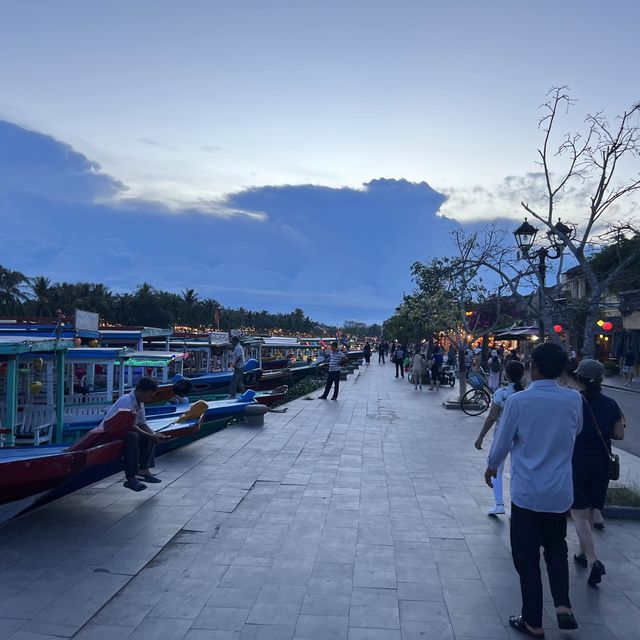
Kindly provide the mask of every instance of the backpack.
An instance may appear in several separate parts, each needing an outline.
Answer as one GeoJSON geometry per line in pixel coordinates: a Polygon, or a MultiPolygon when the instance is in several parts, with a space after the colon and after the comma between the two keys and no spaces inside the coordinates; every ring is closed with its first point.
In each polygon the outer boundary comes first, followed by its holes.
{"type": "Polygon", "coordinates": [[[499,359],[496,355],[491,358],[490,367],[490,371],[496,373],[501,371],[501,364],[499,359]]]}

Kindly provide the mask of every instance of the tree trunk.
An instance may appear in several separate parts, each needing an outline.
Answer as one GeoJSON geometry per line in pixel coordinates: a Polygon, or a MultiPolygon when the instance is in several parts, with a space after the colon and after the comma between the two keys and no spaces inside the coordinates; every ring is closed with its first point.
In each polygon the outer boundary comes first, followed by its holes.
{"type": "Polygon", "coordinates": [[[582,355],[585,358],[595,358],[596,348],[595,341],[595,337],[597,329],[597,322],[599,313],[599,309],[593,305],[588,312],[585,321],[583,338],[582,355]]]}

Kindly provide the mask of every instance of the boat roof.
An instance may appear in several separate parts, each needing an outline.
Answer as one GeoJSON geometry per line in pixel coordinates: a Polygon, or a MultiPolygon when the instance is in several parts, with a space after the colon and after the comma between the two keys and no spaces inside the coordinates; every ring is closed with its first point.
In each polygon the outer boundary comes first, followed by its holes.
{"type": "Polygon", "coordinates": [[[130,366],[160,367],[167,366],[172,362],[183,360],[187,358],[188,354],[184,352],[157,351],[151,350],[140,351],[127,349],[116,361],[116,365],[123,361],[125,365],[130,366]]]}
{"type": "Polygon", "coordinates": [[[12,336],[0,335],[0,354],[5,355],[15,355],[25,353],[60,351],[66,351],[74,345],[73,339],[69,338],[37,337],[12,336]]]}
{"type": "Polygon", "coordinates": [[[126,339],[130,340],[143,338],[171,336],[174,331],[170,328],[142,327],[131,326],[131,327],[100,328],[100,336],[105,339],[126,339]]]}

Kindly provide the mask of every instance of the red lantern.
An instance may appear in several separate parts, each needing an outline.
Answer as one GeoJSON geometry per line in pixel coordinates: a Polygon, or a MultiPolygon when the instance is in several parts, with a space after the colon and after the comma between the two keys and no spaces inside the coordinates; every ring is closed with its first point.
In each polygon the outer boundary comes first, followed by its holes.
{"type": "Polygon", "coordinates": [[[606,331],[609,331],[613,329],[613,324],[609,321],[605,321],[602,325],[602,329],[606,331]]]}
{"type": "Polygon", "coordinates": [[[562,333],[563,329],[562,325],[558,324],[557,324],[553,326],[553,328],[554,332],[560,334],[558,333],[562,333]]]}

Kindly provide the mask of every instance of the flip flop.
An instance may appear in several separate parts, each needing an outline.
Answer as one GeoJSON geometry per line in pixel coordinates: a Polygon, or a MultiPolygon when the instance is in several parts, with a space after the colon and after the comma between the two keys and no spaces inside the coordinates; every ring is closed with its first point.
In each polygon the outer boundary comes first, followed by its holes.
{"type": "Polygon", "coordinates": [[[530,630],[527,626],[522,616],[511,616],[509,619],[509,623],[511,627],[527,636],[540,639],[544,639],[545,637],[544,632],[540,633],[536,633],[530,630]]]}
{"type": "Polygon", "coordinates": [[[149,476],[142,475],[138,475],[137,478],[139,480],[146,483],[153,483],[153,484],[162,482],[162,480],[157,477],[153,475],[147,475],[149,476]]]}
{"type": "Polygon", "coordinates": [[[137,492],[147,489],[146,485],[139,481],[135,479],[131,481],[125,481],[123,484],[124,487],[132,490],[137,492]]]}

